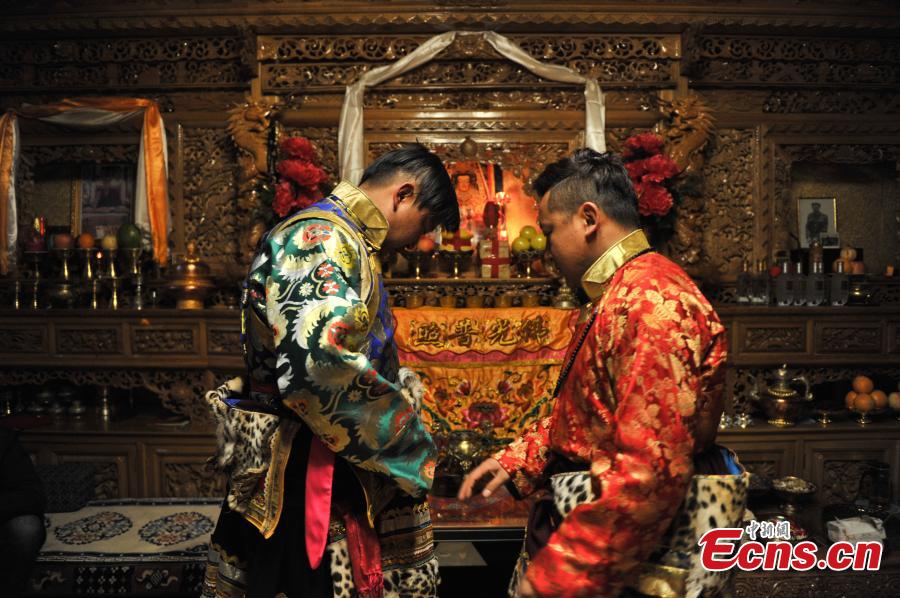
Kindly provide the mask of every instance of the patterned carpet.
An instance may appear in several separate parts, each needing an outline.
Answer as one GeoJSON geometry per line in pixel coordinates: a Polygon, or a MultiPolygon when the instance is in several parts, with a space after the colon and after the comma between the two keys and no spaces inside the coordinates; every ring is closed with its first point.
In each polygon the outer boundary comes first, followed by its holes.
{"type": "Polygon", "coordinates": [[[182,594],[195,596],[199,595],[204,573],[209,537],[214,528],[221,500],[217,499],[124,499],[91,502],[87,507],[72,513],[54,513],[46,515],[47,539],[32,577],[32,592],[44,595],[132,595],[145,596],[182,594]]]}

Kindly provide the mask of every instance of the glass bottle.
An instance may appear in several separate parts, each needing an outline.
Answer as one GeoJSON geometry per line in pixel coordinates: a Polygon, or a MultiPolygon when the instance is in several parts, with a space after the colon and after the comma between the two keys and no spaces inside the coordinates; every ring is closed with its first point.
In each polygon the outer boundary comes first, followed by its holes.
{"type": "Polygon", "coordinates": [[[794,268],[792,275],[794,280],[793,306],[802,306],[806,304],[807,298],[808,280],[807,275],[804,273],[803,262],[797,262],[793,264],[794,268]]]}
{"type": "Polygon", "coordinates": [[[807,283],[806,304],[810,306],[818,306],[824,304],[827,296],[826,279],[824,274],[823,263],[820,261],[812,261],[812,272],[807,276],[807,283]]]}
{"type": "Polygon", "coordinates": [[[738,304],[748,304],[751,302],[752,288],[752,277],[750,269],[750,263],[748,260],[744,260],[742,264],[742,270],[737,279],[737,295],[736,299],[738,304]]]}
{"type": "Polygon", "coordinates": [[[835,264],[835,272],[830,275],[829,280],[829,301],[832,306],[845,306],[849,298],[849,279],[844,270],[844,265],[843,261],[839,260],[835,264]]]}
{"type": "Polygon", "coordinates": [[[770,302],[770,295],[769,274],[766,265],[766,261],[764,257],[757,261],[754,275],[752,281],[751,303],[755,305],[768,305],[770,302]]]}
{"type": "Polygon", "coordinates": [[[794,300],[794,287],[793,264],[788,260],[784,260],[781,264],[781,272],[774,280],[776,304],[783,307],[792,305],[794,300]]]}

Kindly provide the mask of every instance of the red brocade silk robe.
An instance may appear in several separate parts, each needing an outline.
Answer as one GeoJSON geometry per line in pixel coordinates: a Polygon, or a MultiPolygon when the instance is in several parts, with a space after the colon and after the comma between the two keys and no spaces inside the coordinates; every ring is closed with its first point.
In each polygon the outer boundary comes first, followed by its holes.
{"type": "MultiPolygon", "coordinates": [[[[597,500],[579,506],[569,514],[528,566],[526,576],[540,596],[615,596],[628,580],[630,572],[654,551],[683,500],[693,471],[693,455],[705,449],[713,439],[720,411],[726,349],[725,330],[713,309],[681,267],[657,253],[642,253],[648,242],[639,229],[619,242],[589,269],[582,281],[597,314],[548,417],[536,423],[496,456],[522,496],[541,487],[548,458],[552,451],[589,468],[597,500]]],[[[584,322],[573,337],[582,337],[584,322]]]]}

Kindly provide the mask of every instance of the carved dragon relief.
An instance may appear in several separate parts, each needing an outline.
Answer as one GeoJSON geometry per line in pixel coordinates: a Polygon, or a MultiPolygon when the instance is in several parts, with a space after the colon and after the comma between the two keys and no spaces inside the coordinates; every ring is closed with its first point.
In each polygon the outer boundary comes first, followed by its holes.
{"type": "Polygon", "coordinates": [[[682,181],[688,184],[682,185],[682,196],[675,225],[675,235],[669,244],[672,255],[676,255],[683,266],[695,266],[700,262],[703,249],[702,221],[704,214],[704,207],[700,199],[696,183],[704,162],[704,151],[713,132],[713,118],[709,106],[695,93],[684,98],[673,100],[659,100],[659,108],[663,118],[663,136],[666,142],[666,152],[682,169],[682,181]]]}
{"type": "Polygon", "coordinates": [[[255,245],[250,238],[259,234],[260,224],[252,221],[253,214],[260,200],[257,191],[260,185],[267,180],[269,168],[269,155],[268,140],[272,114],[277,101],[268,99],[255,100],[248,97],[244,103],[235,106],[228,111],[227,130],[239,152],[238,161],[238,211],[244,224],[242,238],[239,244],[241,263],[249,263],[255,245]]]}

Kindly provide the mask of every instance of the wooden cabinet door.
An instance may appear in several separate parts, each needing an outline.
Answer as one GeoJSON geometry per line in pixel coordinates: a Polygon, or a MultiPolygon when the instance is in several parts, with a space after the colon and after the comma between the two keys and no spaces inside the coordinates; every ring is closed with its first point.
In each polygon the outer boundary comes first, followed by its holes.
{"type": "Polygon", "coordinates": [[[150,443],[146,446],[148,465],[148,495],[155,497],[223,497],[225,493],[225,480],[223,476],[215,472],[207,465],[207,461],[215,452],[215,443],[211,440],[207,443],[180,443],[176,445],[150,443]]]}
{"type": "Polygon", "coordinates": [[[49,464],[76,463],[85,462],[93,464],[96,468],[95,479],[95,498],[111,499],[141,496],[141,462],[137,444],[120,442],[112,443],[100,443],[86,442],[78,438],[48,438],[33,437],[25,439],[26,449],[39,455],[39,462],[49,464]]]}
{"type": "Polygon", "coordinates": [[[813,440],[804,442],[804,477],[819,486],[819,500],[824,504],[831,504],[854,500],[859,484],[860,477],[865,467],[864,460],[875,460],[888,463],[890,467],[893,499],[898,499],[898,440],[876,438],[864,439],[852,439],[813,440]]]}

